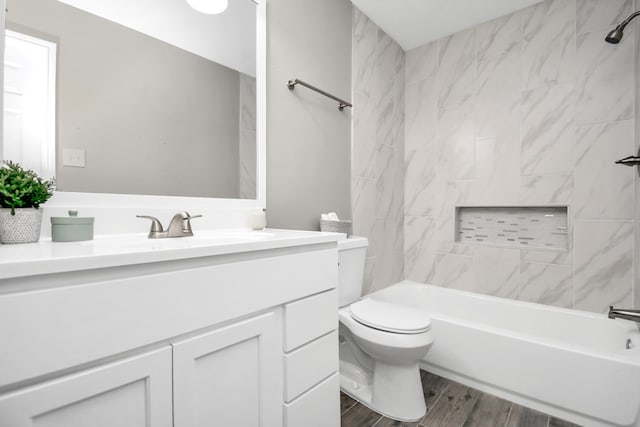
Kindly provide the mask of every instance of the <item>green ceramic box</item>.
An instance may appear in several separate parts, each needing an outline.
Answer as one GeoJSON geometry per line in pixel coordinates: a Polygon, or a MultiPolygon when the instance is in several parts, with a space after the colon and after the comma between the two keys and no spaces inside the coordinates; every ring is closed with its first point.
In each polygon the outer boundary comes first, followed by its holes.
{"type": "Polygon", "coordinates": [[[69,217],[51,217],[52,233],[52,241],[57,242],[63,242],[84,241],[93,239],[93,233],[94,217],[77,217],[77,211],[69,211],[69,217]]]}

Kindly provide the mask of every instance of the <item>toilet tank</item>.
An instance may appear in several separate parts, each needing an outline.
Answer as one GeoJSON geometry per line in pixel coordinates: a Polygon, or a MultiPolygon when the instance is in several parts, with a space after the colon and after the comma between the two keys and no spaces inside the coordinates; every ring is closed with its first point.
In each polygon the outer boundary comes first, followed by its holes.
{"type": "Polygon", "coordinates": [[[339,279],[338,283],[339,303],[339,308],[357,301],[361,296],[362,292],[363,276],[368,244],[367,237],[352,236],[338,242],[339,279]]]}

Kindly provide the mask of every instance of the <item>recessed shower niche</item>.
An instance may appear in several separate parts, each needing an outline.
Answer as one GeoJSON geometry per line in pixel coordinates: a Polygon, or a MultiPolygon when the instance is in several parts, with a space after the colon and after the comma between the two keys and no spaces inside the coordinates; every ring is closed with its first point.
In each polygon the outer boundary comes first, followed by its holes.
{"type": "Polygon", "coordinates": [[[456,242],[474,244],[481,244],[493,246],[523,247],[540,249],[559,250],[567,250],[569,246],[568,206],[509,207],[461,207],[456,207],[456,242]]]}

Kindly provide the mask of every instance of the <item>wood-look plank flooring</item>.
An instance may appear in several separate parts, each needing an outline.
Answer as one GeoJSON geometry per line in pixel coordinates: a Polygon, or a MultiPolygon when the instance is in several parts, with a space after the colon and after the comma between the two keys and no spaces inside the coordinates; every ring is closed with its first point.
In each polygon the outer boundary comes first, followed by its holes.
{"type": "Polygon", "coordinates": [[[421,371],[423,390],[427,407],[427,412],[423,418],[416,422],[398,422],[382,416],[364,406],[345,394],[341,392],[341,427],[348,427],[580,427],[576,425],[496,397],[427,372],[421,371]]]}

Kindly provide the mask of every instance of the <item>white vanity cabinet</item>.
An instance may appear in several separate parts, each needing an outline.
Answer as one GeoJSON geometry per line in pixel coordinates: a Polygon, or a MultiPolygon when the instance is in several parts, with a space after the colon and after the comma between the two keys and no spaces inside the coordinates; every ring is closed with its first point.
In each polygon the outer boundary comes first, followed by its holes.
{"type": "Polygon", "coordinates": [[[281,424],[281,397],[277,392],[281,387],[282,374],[281,363],[281,324],[278,313],[270,312],[211,332],[173,343],[174,375],[174,427],[209,426],[265,426],[281,424]]]}
{"type": "Polygon", "coordinates": [[[15,391],[0,396],[0,425],[8,427],[54,427],[93,426],[168,427],[172,426],[171,357],[171,348],[167,346],[157,350],[103,365],[15,391]]]}
{"type": "Polygon", "coordinates": [[[339,426],[339,403],[337,339],[337,251],[335,241],[325,241],[247,251],[96,268],[40,274],[0,278],[0,427],[45,426],[193,427],[199,425],[234,427],[264,427],[339,426]]]}

